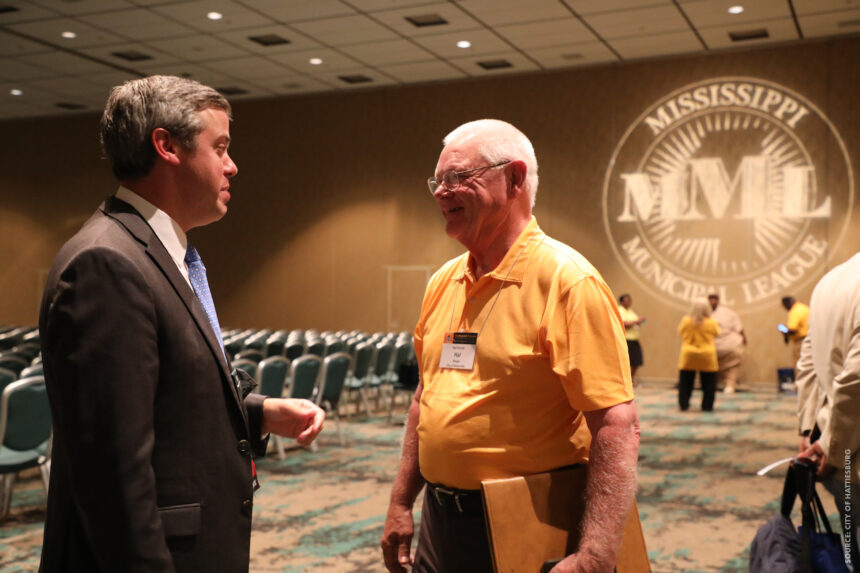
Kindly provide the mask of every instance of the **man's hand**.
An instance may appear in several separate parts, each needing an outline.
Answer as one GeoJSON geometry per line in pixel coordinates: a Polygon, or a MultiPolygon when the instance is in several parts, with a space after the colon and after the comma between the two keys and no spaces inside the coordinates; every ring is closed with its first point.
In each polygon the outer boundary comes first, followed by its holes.
{"type": "Polygon", "coordinates": [[[593,556],[579,553],[575,553],[565,558],[553,567],[550,573],[612,573],[615,569],[614,565],[608,565],[604,563],[600,563],[598,559],[593,556]]]}
{"type": "Polygon", "coordinates": [[[826,477],[836,469],[832,466],[827,465],[827,457],[820,445],[820,442],[814,442],[805,450],[798,454],[798,459],[810,462],[816,467],[816,475],[820,478],[826,477]]]}
{"type": "Polygon", "coordinates": [[[413,559],[411,553],[411,544],[414,532],[414,522],[411,508],[392,503],[389,508],[381,543],[385,566],[390,573],[402,573],[407,571],[406,566],[412,567],[413,559]]]}
{"type": "Polygon", "coordinates": [[[267,398],[263,403],[263,433],[274,433],[286,437],[295,438],[300,445],[307,446],[315,439],[322,429],[325,413],[322,409],[309,400],[298,399],[267,398]]]}

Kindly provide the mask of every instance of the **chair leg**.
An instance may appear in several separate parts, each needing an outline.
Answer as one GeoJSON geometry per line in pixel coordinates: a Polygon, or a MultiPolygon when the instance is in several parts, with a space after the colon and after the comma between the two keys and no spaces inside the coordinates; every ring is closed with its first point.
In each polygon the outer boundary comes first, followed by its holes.
{"type": "Polygon", "coordinates": [[[340,422],[339,417],[337,413],[337,409],[335,407],[332,411],[335,419],[336,428],[338,436],[339,444],[343,448],[345,445],[344,439],[342,434],[340,422]]]}
{"type": "Polygon", "coordinates": [[[17,474],[13,471],[2,476],[2,492],[0,492],[0,518],[4,517],[9,513],[11,505],[12,488],[17,474]]]}
{"type": "Polygon", "coordinates": [[[371,412],[369,402],[363,385],[359,390],[360,397],[362,401],[364,406],[365,412],[368,418],[371,417],[371,412]]]}
{"type": "Polygon", "coordinates": [[[395,401],[396,395],[396,391],[392,390],[391,395],[388,406],[387,419],[387,423],[391,423],[393,415],[393,409],[395,401]]]}
{"type": "Polygon", "coordinates": [[[51,460],[47,460],[39,466],[43,483],[46,493],[48,493],[49,488],[51,460]]]}
{"type": "Polygon", "coordinates": [[[278,455],[279,460],[283,461],[285,459],[284,446],[283,448],[282,437],[275,435],[274,440],[275,447],[278,455]]]}

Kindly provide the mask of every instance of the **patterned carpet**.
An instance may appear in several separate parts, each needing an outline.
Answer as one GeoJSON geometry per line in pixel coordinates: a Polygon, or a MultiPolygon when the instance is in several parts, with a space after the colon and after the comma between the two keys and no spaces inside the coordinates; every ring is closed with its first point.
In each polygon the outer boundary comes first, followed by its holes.
{"type": "MultiPolygon", "coordinates": [[[[782,467],[764,477],[754,476],[757,470],[772,461],[794,454],[795,440],[794,396],[762,392],[718,395],[715,413],[697,412],[699,393],[694,394],[692,412],[679,413],[674,389],[647,387],[638,389],[642,434],[638,500],[653,572],[747,571],[748,548],[757,528],[777,512],[784,472],[782,467]]],[[[282,462],[273,454],[257,463],[263,486],[256,496],[251,565],[252,572],[310,573],[315,572],[359,573],[384,570],[378,544],[387,507],[390,486],[397,467],[402,426],[386,424],[384,416],[342,424],[347,447],[339,447],[333,421],[327,423],[316,454],[302,449],[290,450],[282,462]]],[[[16,482],[10,516],[0,522],[0,571],[12,573],[37,570],[46,497],[36,474],[26,474],[16,482]]],[[[829,494],[821,495],[835,528],[839,518],[829,494]]]]}

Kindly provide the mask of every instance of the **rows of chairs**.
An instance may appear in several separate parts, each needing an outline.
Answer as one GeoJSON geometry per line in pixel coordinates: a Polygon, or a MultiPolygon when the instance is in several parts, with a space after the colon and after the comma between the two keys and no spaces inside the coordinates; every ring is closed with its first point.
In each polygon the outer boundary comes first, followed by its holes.
{"type": "MultiPolygon", "coordinates": [[[[415,358],[410,333],[391,333],[379,332],[370,334],[359,331],[320,332],[315,330],[263,331],[227,331],[223,333],[226,351],[232,358],[232,367],[243,369],[257,379],[259,384],[257,391],[267,396],[278,397],[306,398],[316,402],[334,418],[341,444],[343,440],[340,428],[341,409],[346,416],[357,415],[362,411],[369,417],[380,408],[380,401],[388,394],[388,419],[390,423],[396,396],[400,390],[414,391],[415,385],[399,380],[398,373],[403,364],[415,358]]],[[[274,438],[275,447],[282,458],[283,446],[279,438],[274,438]]]]}
{"type": "Polygon", "coordinates": [[[9,513],[13,486],[18,473],[29,468],[39,467],[46,492],[48,488],[51,456],[51,414],[42,370],[39,335],[36,327],[0,327],[0,519],[9,513]]]}

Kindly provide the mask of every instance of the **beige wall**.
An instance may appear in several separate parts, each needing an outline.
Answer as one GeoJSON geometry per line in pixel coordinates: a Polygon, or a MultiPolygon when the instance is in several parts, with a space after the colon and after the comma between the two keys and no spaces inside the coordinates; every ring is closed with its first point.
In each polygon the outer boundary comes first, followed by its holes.
{"type": "MultiPolygon", "coordinates": [[[[647,107],[675,89],[697,81],[720,76],[751,76],[774,82],[804,95],[830,118],[841,134],[856,170],[860,145],[860,112],[856,103],[860,74],[855,63],[860,41],[855,38],[744,52],[680,58],[544,74],[239,103],[235,104],[232,153],[239,167],[228,217],[218,224],[191,232],[191,237],[205,257],[222,324],[239,327],[412,330],[427,272],[462,250],[444,234],[441,219],[423,181],[433,172],[443,135],[463,121],[493,116],[516,124],[531,138],[540,161],[541,182],[535,214],[546,232],[582,251],[601,271],[615,292],[632,292],[637,312],[650,318],[642,333],[646,362],[642,376],[675,377],[678,343],[675,329],[683,311],[637,286],[609,247],[601,213],[603,181],[611,155],[625,130],[647,107]]],[[[57,249],[115,186],[106,165],[100,160],[96,140],[97,114],[72,117],[0,123],[0,324],[35,324],[43,275],[57,249]]],[[[750,344],[747,369],[750,380],[773,381],[775,368],[788,362],[788,353],[773,326],[785,317],[776,296],[772,303],[743,313],[750,344]]],[[[839,246],[827,252],[831,263],[840,262],[858,249],[860,209],[854,204],[852,228],[839,246]]],[[[793,294],[807,301],[811,284],[793,294]]]]}

